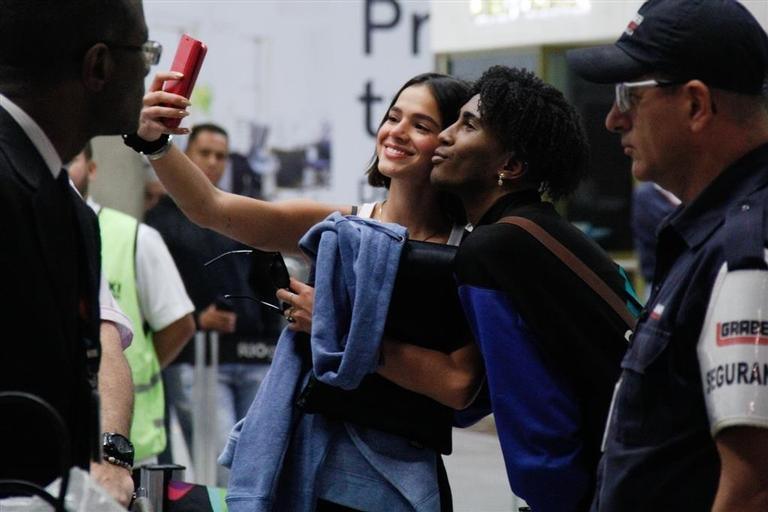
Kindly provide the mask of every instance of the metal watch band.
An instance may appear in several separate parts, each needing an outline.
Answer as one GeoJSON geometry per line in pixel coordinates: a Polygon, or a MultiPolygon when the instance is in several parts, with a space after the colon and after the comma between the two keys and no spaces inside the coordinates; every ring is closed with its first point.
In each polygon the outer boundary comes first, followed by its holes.
{"type": "Polygon", "coordinates": [[[132,471],[133,469],[131,465],[112,456],[106,455],[106,453],[103,457],[103,458],[106,462],[122,467],[128,470],[128,471],[132,471]]]}
{"type": "Polygon", "coordinates": [[[161,158],[167,154],[171,147],[173,138],[172,135],[168,135],[168,138],[166,143],[163,147],[158,150],[154,152],[149,154],[145,154],[146,158],[153,161],[161,158]]]}

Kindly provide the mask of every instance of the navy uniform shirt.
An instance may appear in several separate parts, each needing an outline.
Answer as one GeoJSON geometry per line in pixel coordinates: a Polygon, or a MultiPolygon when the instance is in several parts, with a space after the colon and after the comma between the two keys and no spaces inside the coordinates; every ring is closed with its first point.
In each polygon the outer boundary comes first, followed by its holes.
{"type": "Polygon", "coordinates": [[[660,228],[654,289],[624,360],[606,435],[605,453],[600,466],[600,481],[593,511],[710,510],[717,489],[720,467],[714,437],[721,429],[733,425],[768,426],[768,384],[762,368],[768,369],[768,348],[761,328],[768,334],[768,326],[760,321],[768,301],[765,256],[766,232],[763,207],[768,199],[768,144],[741,158],[712,182],[692,203],[670,216],[660,228]]]}

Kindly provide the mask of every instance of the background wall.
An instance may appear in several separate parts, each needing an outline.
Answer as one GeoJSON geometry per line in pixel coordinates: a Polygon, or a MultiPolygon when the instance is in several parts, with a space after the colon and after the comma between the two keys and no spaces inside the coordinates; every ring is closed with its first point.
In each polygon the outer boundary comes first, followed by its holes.
{"type": "MultiPolygon", "coordinates": [[[[184,32],[207,43],[209,48],[192,100],[192,114],[185,124],[214,120],[230,131],[233,151],[247,154],[267,126],[266,150],[301,151],[328,135],[331,142],[330,176],[325,185],[306,179],[300,186],[270,190],[278,197],[297,195],[350,204],[372,194],[362,186],[362,174],[373,151],[374,140],[368,130],[374,131],[396,89],[412,75],[433,69],[433,60],[429,45],[429,3],[425,0],[333,0],[317,2],[209,0],[195,1],[147,0],[143,1],[151,38],[163,43],[163,57],[157,69],[169,69],[179,37],[184,32]]],[[[95,158],[103,160],[101,182],[94,187],[94,194],[100,201],[136,214],[141,195],[134,176],[128,177],[124,171],[138,164],[115,139],[98,143],[95,158]]]]}
{"type": "MultiPolygon", "coordinates": [[[[462,1],[434,0],[432,4],[431,15],[432,50],[437,53],[495,50],[534,45],[586,45],[614,41],[627,25],[643,2],[642,0],[470,0],[462,1]],[[472,16],[472,12],[482,12],[495,9],[506,12],[507,16],[472,16]]],[[[764,0],[741,0],[764,27],[768,26],[768,3],[764,0]]]]}

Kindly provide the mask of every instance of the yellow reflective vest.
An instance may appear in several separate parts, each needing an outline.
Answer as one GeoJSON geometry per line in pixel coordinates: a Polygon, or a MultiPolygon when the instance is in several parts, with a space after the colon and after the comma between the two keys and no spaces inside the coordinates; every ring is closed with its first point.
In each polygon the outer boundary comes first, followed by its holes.
{"type": "Polygon", "coordinates": [[[99,214],[99,220],[102,243],[102,269],[109,284],[110,290],[121,308],[131,321],[134,328],[134,335],[132,343],[124,352],[131,369],[134,388],[134,409],[130,437],[135,449],[135,460],[139,461],[158,454],[163,451],[166,445],[166,435],[164,423],[164,394],[159,363],[150,331],[141,315],[136,279],[135,257],[138,228],[138,221],[133,217],[109,208],[102,208],[99,214]]]}

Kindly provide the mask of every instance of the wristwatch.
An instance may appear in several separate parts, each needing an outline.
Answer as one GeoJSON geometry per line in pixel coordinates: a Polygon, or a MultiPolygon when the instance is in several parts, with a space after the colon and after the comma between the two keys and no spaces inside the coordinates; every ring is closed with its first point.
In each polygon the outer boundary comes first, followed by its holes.
{"type": "Polygon", "coordinates": [[[110,463],[123,467],[131,472],[134,462],[134,448],[132,443],[124,436],[118,433],[110,432],[105,432],[102,437],[103,459],[110,463]]]}

